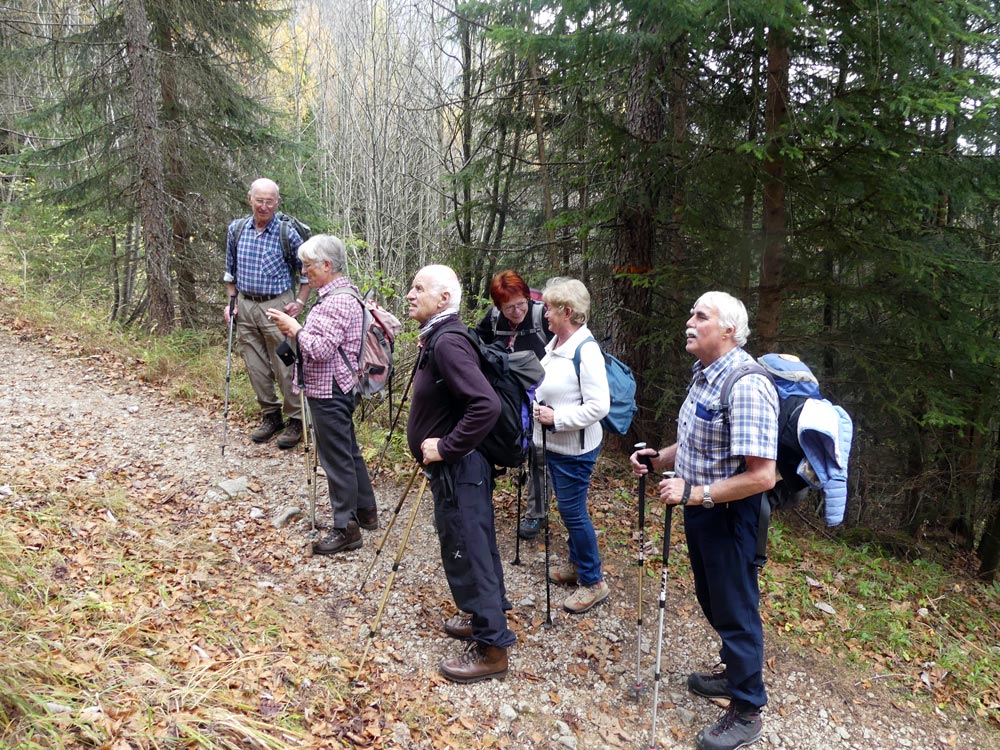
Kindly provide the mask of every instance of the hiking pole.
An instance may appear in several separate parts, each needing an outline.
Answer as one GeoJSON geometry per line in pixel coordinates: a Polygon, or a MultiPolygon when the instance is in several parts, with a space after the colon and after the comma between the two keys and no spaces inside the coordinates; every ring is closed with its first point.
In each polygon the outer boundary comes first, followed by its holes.
{"type": "Polygon", "coordinates": [[[305,459],[307,495],[309,502],[309,509],[312,531],[316,532],[316,468],[318,456],[318,451],[315,441],[314,426],[307,398],[303,391],[301,398],[304,429],[304,453],[305,459]]]}
{"type": "Polygon", "coordinates": [[[221,449],[222,455],[224,458],[227,439],[229,400],[231,374],[234,320],[236,297],[234,294],[229,301],[229,316],[227,356],[227,361],[225,379],[224,420],[224,424],[223,439],[221,449]]]}
{"type": "MultiPolygon", "coordinates": [[[[392,436],[395,432],[404,405],[408,396],[419,361],[419,354],[412,370],[401,398],[394,418],[382,449],[375,462],[375,467],[371,475],[371,481],[374,482],[377,477],[381,467],[382,462],[390,445],[392,436]]],[[[390,415],[391,413],[391,402],[390,404],[390,415]]]]}
{"type": "MultiPolygon", "coordinates": [[[[658,693],[661,676],[661,658],[664,616],[667,586],[669,548],[673,505],[666,505],[664,513],[664,532],[662,546],[662,563],[661,586],[659,601],[659,619],[656,654],[656,664],[654,676],[654,686],[651,735],[648,750],[656,750],[656,727],[658,700],[658,693]]],[[[675,476],[675,472],[671,471],[662,472],[663,478],[670,479],[675,476]]]]}
{"type": "MultiPolygon", "coordinates": [[[[636,677],[628,697],[638,703],[641,693],[645,688],[641,680],[641,637],[643,621],[642,611],[643,605],[643,580],[646,572],[645,567],[644,549],[645,539],[644,531],[646,495],[646,475],[642,474],[638,480],[638,580],[636,654],[636,677]]],[[[652,458],[644,455],[639,457],[640,462],[646,467],[648,472],[652,473],[652,458]]],[[[640,442],[633,445],[636,451],[644,450],[648,445],[644,442],[640,442]]]]}
{"type": "MultiPolygon", "coordinates": [[[[522,492],[526,477],[524,463],[519,468],[517,494],[517,510],[515,518],[515,557],[511,564],[520,566],[521,562],[519,552],[521,539],[519,529],[521,515],[522,499],[522,492]]],[[[529,443],[529,454],[528,459],[529,465],[533,463],[531,455],[533,448],[529,443]]]]}
{"type": "Polygon", "coordinates": [[[410,516],[408,523],[400,542],[383,595],[382,599],[378,608],[374,622],[369,628],[369,636],[355,676],[355,682],[359,679],[372,642],[377,634],[383,613],[408,540],[409,535],[415,521],[420,504],[428,484],[428,478],[425,472],[419,493],[410,516]]]}
{"type": "Polygon", "coordinates": [[[421,469],[420,465],[416,464],[414,470],[409,479],[379,542],[378,543],[373,557],[359,584],[358,593],[362,592],[370,574],[373,569],[399,514],[405,500],[408,495],[417,476],[421,469]]]}
{"type": "Polygon", "coordinates": [[[295,364],[297,369],[303,424],[304,451],[306,472],[306,486],[309,505],[312,531],[316,532],[316,468],[318,460],[318,447],[315,440],[314,426],[305,388],[304,369],[304,363],[300,351],[295,350],[295,364]]]}
{"type": "MultiPolygon", "coordinates": [[[[550,571],[550,526],[549,519],[550,491],[548,485],[548,472],[545,472],[542,483],[544,495],[545,511],[544,517],[545,521],[544,556],[545,560],[546,604],[546,619],[545,626],[551,628],[553,624],[551,614],[551,597],[550,593],[551,583],[549,575],[550,571]]],[[[543,461],[547,461],[547,449],[546,426],[542,425],[542,439],[543,461]]],[[[539,402],[539,405],[544,406],[544,402],[539,402]]]]}

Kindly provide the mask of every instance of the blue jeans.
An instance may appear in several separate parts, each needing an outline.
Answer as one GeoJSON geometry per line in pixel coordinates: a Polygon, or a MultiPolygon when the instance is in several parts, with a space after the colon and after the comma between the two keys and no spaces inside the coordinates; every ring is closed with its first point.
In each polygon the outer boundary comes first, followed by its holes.
{"type": "Polygon", "coordinates": [[[569,560],[577,567],[579,584],[594,585],[603,579],[601,564],[596,535],[587,507],[587,498],[591,475],[600,451],[599,447],[591,451],[578,456],[561,455],[547,450],[546,458],[561,518],[568,532],[569,560]]]}

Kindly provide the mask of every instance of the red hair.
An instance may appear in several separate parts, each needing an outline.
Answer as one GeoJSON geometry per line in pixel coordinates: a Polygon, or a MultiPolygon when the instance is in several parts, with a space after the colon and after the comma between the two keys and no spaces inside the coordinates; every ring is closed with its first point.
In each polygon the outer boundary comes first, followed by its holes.
{"type": "Polygon", "coordinates": [[[530,300],[530,289],[525,281],[513,270],[504,270],[495,275],[490,285],[490,295],[496,307],[501,308],[515,298],[522,297],[526,300],[530,300]]]}

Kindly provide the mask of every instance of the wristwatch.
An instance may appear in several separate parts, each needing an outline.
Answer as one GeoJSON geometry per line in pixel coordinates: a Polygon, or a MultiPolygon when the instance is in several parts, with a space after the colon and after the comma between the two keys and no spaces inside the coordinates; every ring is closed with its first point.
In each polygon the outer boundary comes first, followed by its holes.
{"type": "Polygon", "coordinates": [[[715,503],[711,496],[710,485],[705,485],[703,488],[703,492],[702,507],[709,509],[714,508],[715,503]]]}

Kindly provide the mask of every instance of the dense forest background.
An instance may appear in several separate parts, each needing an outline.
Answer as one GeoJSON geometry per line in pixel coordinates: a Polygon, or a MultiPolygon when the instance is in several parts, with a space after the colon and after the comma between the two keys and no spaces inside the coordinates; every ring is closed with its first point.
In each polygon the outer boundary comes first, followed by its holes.
{"type": "Polygon", "coordinates": [[[582,278],[595,299],[593,329],[637,372],[641,412],[634,433],[648,441],[669,441],[690,365],[681,338],[693,299],[710,287],[734,292],[751,308],[751,352],[791,351],[811,363],[828,397],[852,413],[856,426],[847,526],[947,539],[979,553],[981,577],[994,581],[1000,556],[1000,422],[997,417],[1000,310],[999,7],[995,1],[798,3],[791,0],[436,2],[432,0],[317,0],[289,4],[259,0],[6,0],[0,19],[0,225],[16,239],[17,279],[25,296],[48,294],[103,310],[112,325],[142,328],[164,337],[199,329],[221,336],[223,238],[228,220],[245,212],[246,186],[260,174],[280,182],[285,211],[348,240],[356,282],[376,288],[397,313],[413,272],[428,261],[452,264],[465,282],[470,321],[484,309],[487,284],[495,271],[514,267],[536,287],[555,274],[582,278]]]}

